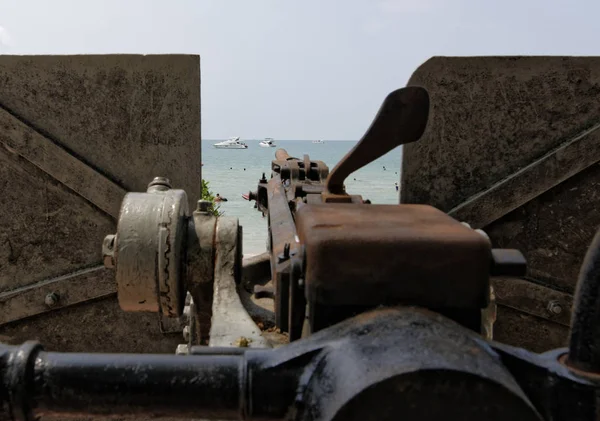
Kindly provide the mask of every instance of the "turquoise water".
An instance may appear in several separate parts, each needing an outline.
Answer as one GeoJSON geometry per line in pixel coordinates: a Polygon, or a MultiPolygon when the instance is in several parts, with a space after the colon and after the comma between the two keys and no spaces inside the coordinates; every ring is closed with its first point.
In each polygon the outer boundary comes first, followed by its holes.
{"type": "MultiPolygon", "coordinates": [[[[302,158],[303,154],[308,154],[312,160],[320,160],[325,162],[331,170],[340,159],[355,145],[355,141],[331,141],[320,144],[314,144],[310,141],[290,140],[275,140],[277,148],[262,148],[258,144],[259,140],[244,140],[249,147],[241,150],[216,149],[212,146],[218,140],[202,140],[202,177],[209,182],[213,193],[218,193],[229,200],[220,204],[226,216],[237,217],[243,227],[243,251],[245,255],[258,254],[265,251],[267,236],[267,220],[253,207],[255,203],[244,200],[241,195],[257,188],[258,181],[264,172],[269,179],[271,162],[278,147],[286,149],[291,156],[302,158]]],[[[351,175],[346,182],[346,190],[351,194],[359,194],[373,203],[384,204],[396,204],[400,201],[394,184],[400,182],[401,148],[396,148],[381,158],[351,175]]]]}

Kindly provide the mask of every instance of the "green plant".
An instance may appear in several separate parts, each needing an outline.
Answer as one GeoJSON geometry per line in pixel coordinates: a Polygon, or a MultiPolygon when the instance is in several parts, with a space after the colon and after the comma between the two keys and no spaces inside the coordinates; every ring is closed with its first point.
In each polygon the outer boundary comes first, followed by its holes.
{"type": "Polygon", "coordinates": [[[220,206],[215,204],[214,199],[214,195],[210,189],[209,182],[203,179],[202,184],[201,199],[209,201],[211,204],[209,207],[208,212],[215,216],[221,216],[225,213],[220,210],[220,206]]]}

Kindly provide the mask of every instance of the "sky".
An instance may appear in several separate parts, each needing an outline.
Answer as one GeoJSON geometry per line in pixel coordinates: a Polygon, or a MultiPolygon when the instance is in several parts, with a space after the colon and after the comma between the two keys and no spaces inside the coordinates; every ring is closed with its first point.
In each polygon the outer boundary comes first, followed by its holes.
{"type": "Polygon", "coordinates": [[[514,55],[600,55],[600,1],[506,0],[198,0],[0,0],[0,54],[87,54],[133,53],[148,54],[175,53],[199,54],[201,58],[202,137],[210,140],[236,136],[247,138],[358,140],[367,128],[386,94],[405,85],[414,70],[431,56],[514,55]]]}

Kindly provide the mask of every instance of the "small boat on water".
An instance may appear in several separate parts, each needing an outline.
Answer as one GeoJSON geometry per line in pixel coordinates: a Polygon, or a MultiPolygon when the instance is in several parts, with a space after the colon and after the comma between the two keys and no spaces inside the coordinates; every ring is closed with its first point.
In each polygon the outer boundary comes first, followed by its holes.
{"type": "Polygon", "coordinates": [[[258,144],[261,147],[276,147],[276,145],[273,138],[266,138],[258,144]]]}
{"type": "Polygon", "coordinates": [[[232,137],[222,142],[217,143],[213,145],[215,148],[230,149],[247,149],[248,147],[244,142],[240,141],[240,137],[232,137]]]}
{"type": "Polygon", "coordinates": [[[313,140],[312,143],[317,144],[322,144],[325,142],[322,140],[313,140]]]}

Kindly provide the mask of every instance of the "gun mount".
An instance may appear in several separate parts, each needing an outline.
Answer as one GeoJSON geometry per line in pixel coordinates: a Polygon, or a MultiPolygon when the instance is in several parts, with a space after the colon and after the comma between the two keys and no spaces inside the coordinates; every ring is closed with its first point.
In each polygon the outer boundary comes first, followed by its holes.
{"type": "Polygon", "coordinates": [[[107,236],[103,244],[104,265],[115,270],[119,302],[124,311],[156,312],[183,325],[187,343],[180,346],[175,355],[58,353],[45,351],[38,343],[0,347],[0,419],[32,420],[40,417],[79,414],[224,419],[362,420],[429,419],[448,417],[457,419],[596,420],[600,365],[598,322],[598,269],[600,265],[600,232],[592,244],[581,271],[569,347],[538,354],[491,341],[495,305],[489,279],[499,275],[521,276],[526,262],[517,250],[494,249],[484,232],[475,230],[429,205],[373,205],[345,192],[344,177],[402,143],[418,141],[428,121],[429,98],[425,88],[409,87],[391,93],[365,137],[330,173],[324,162],[293,158],[283,150],[277,150],[270,179],[261,178],[257,190],[249,195],[269,218],[269,252],[263,257],[242,261],[241,228],[236,219],[210,215],[203,200],[190,216],[186,192],[172,188],[168,178],[156,177],[144,193],[127,193],[121,207],[116,234],[107,236]],[[243,288],[250,288],[272,278],[276,326],[288,335],[289,343],[273,348],[242,302],[243,288]]]}

